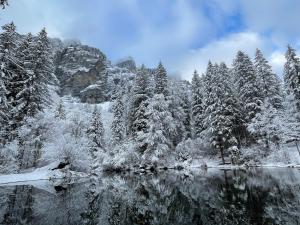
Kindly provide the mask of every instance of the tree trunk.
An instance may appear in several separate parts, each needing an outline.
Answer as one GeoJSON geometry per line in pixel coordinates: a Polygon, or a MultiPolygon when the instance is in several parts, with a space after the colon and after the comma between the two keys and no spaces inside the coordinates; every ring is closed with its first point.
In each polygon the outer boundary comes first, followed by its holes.
{"type": "Polygon", "coordinates": [[[223,148],[221,146],[220,151],[220,152],[222,160],[223,166],[225,163],[225,161],[223,152],[223,148]]]}

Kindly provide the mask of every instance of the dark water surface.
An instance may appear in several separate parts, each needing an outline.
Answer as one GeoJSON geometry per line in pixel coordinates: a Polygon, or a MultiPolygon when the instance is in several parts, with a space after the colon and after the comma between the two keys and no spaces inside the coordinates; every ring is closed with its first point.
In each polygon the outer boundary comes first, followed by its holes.
{"type": "Polygon", "coordinates": [[[282,169],[241,171],[237,170],[212,170],[205,171],[197,170],[189,174],[179,173],[172,171],[162,173],[157,175],[153,174],[143,175],[132,174],[103,176],[98,179],[90,179],[83,182],[78,182],[71,184],[65,184],[61,181],[53,183],[46,181],[40,181],[24,185],[0,186],[0,224],[31,224],[38,225],[99,224],[103,225],[110,224],[118,225],[151,224],[173,224],[184,225],[201,224],[205,225],[214,224],[218,225],[251,224],[300,224],[300,170],[294,169],[282,169]]]}

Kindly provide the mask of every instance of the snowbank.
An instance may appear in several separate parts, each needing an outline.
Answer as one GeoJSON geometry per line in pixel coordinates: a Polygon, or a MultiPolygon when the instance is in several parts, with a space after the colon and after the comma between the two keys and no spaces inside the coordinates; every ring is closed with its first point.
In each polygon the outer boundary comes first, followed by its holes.
{"type": "Polygon", "coordinates": [[[39,168],[31,172],[26,173],[12,174],[4,175],[0,175],[0,185],[3,184],[13,183],[24,182],[42,180],[61,179],[66,177],[67,176],[69,178],[76,177],[80,178],[88,176],[86,175],[88,174],[77,172],[71,171],[65,170],[67,171],[61,170],[52,170],[57,167],[59,163],[58,162],[54,162],[44,167],[40,168],[39,168]]]}

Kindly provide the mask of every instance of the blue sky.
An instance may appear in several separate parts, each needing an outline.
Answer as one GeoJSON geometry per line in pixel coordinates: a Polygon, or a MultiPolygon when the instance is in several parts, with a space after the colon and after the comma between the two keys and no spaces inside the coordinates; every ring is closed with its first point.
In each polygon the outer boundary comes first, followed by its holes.
{"type": "Polygon", "coordinates": [[[77,39],[84,43],[101,49],[113,63],[128,56],[134,57],[138,64],[145,64],[150,67],[154,67],[161,60],[171,74],[180,76],[185,79],[190,79],[193,70],[197,69],[200,73],[205,71],[206,65],[209,59],[216,62],[225,61],[230,66],[237,50],[246,51],[252,58],[256,48],[260,48],[273,66],[275,72],[281,75],[284,58],[283,54],[288,43],[292,44],[296,49],[300,49],[300,0],[85,0],[9,0],[10,6],[1,12],[0,21],[1,25],[14,20],[19,33],[38,32],[42,27],[46,27],[50,36],[65,39],[77,39]]]}

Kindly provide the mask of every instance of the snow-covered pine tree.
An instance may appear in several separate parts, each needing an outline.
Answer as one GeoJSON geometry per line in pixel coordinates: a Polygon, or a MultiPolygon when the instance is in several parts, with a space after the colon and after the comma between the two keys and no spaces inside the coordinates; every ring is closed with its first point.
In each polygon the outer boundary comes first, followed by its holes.
{"type": "Polygon", "coordinates": [[[160,61],[159,64],[156,70],[154,78],[155,80],[155,89],[154,93],[157,94],[163,94],[165,96],[169,95],[168,94],[168,82],[166,69],[164,67],[160,61]]]}
{"type": "Polygon", "coordinates": [[[93,111],[90,125],[87,130],[87,132],[90,142],[90,154],[92,159],[91,168],[91,174],[95,174],[97,169],[99,168],[100,158],[100,154],[104,152],[105,152],[104,133],[104,129],[101,117],[101,113],[100,112],[97,108],[97,106],[95,106],[94,111],[93,111]]]}
{"type": "Polygon", "coordinates": [[[183,124],[185,128],[185,133],[183,136],[184,140],[185,139],[191,138],[192,133],[191,122],[191,92],[189,91],[190,89],[190,83],[186,81],[182,81],[184,82],[180,82],[181,86],[179,94],[179,98],[181,102],[180,104],[183,110],[184,114],[183,124]]]}
{"type": "Polygon", "coordinates": [[[281,122],[281,121],[276,120],[276,125],[280,127],[280,138],[283,143],[290,142],[299,142],[300,140],[300,122],[299,117],[296,116],[300,114],[297,108],[295,103],[294,96],[290,94],[284,98],[283,104],[284,108],[285,109],[278,112],[282,115],[281,116],[283,122],[281,124],[277,122],[281,122]]]}
{"type": "Polygon", "coordinates": [[[53,84],[57,81],[54,73],[54,69],[49,39],[48,39],[46,31],[44,27],[38,35],[36,40],[33,62],[34,60],[33,74],[31,84],[31,94],[28,108],[28,112],[29,116],[33,116],[39,111],[43,110],[44,106],[50,103],[49,89],[49,85],[53,84]]]}
{"type": "Polygon", "coordinates": [[[148,104],[148,100],[150,96],[149,81],[149,76],[144,66],[142,66],[138,71],[132,88],[132,92],[130,96],[130,100],[129,125],[129,133],[132,137],[136,137],[139,131],[140,132],[145,132],[146,130],[147,121],[146,110],[148,104]]]}
{"type": "Polygon", "coordinates": [[[260,111],[260,107],[262,104],[262,99],[261,90],[259,89],[258,80],[256,76],[253,64],[251,60],[248,55],[240,51],[239,50],[233,64],[233,70],[237,94],[242,105],[244,109],[245,115],[245,120],[248,124],[256,114],[256,113],[260,111]]]}
{"type": "Polygon", "coordinates": [[[209,129],[211,125],[210,122],[210,115],[213,111],[217,100],[216,95],[216,91],[212,88],[216,88],[215,84],[217,84],[216,78],[218,67],[218,65],[213,65],[209,60],[205,76],[203,78],[203,91],[202,106],[204,110],[203,113],[202,125],[203,127],[202,132],[204,136],[206,136],[205,134],[209,129]]]}
{"type": "Polygon", "coordinates": [[[280,108],[282,105],[282,100],[281,95],[279,78],[273,73],[271,67],[268,63],[268,62],[264,57],[262,53],[258,48],[256,51],[254,64],[255,68],[255,70],[262,96],[263,101],[267,100],[270,103],[276,108],[280,108]]]}
{"type": "Polygon", "coordinates": [[[203,79],[200,78],[196,70],[195,70],[193,75],[191,88],[192,92],[191,112],[192,118],[192,136],[195,138],[199,137],[200,134],[203,130],[203,115],[204,111],[203,106],[203,79]]]}
{"type": "Polygon", "coordinates": [[[216,75],[216,79],[218,88],[215,88],[217,100],[216,109],[212,114],[211,120],[211,124],[213,131],[213,142],[217,147],[220,152],[224,164],[224,159],[222,155],[229,153],[231,158],[232,163],[238,163],[239,151],[238,147],[239,131],[243,123],[242,116],[241,108],[237,99],[236,98],[230,85],[230,77],[228,69],[225,63],[221,63],[219,67],[216,75]]]}
{"type": "Polygon", "coordinates": [[[300,111],[300,63],[299,59],[296,55],[296,51],[290,46],[289,45],[287,51],[285,55],[286,59],[286,62],[284,66],[284,78],[286,90],[288,95],[293,95],[296,107],[299,113],[300,111]]]}
{"type": "Polygon", "coordinates": [[[8,0],[0,0],[0,6],[4,9],[7,5],[8,7],[8,0]]]}
{"type": "Polygon", "coordinates": [[[2,26],[3,31],[0,35],[0,64],[1,62],[0,69],[0,108],[0,123],[1,127],[0,132],[0,138],[2,143],[9,138],[10,134],[11,124],[10,124],[13,96],[12,97],[13,89],[12,80],[17,76],[16,73],[17,61],[16,57],[17,39],[16,26],[12,23],[2,26]]]}
{"type": "Polygon", "coordinates": [[[119,95],[116,99],[113,108],[113,120],[111,126],[112,135],[113,143],[116,144],[120,144],[120,142],[124,139],[126,130],[124,118],[124,105],[122,99],[123,98],[119,95]]]}
{"type": "Polygon", "coordinates": [[[173,118],[169,110],[168,103],[163,94],[158,94],[153,97],[150,102],[147,108],[146,115],[148,119],[147,122],[147,132],[139,136],[138,140],[146,146],[146,148],[142,156],[144,163],[148,164],[149,163],[156,165],[159,163],[163,163],[166,158],[170,156],[169,151],[171,146],[170,133],[170,125],[171,127],[173,122],[173,118]]]}
{"type": "Polygon", "coordinates": [[[33,36],[29,33],[21,43],[17,49],[16,57],[19,63],[19,65],[16,69],[17,76],[13,79],[12,83],[14,88],[12,96],[13,96],[14,100],[12,103],[13,107],[13,111],[11,120],[15,123],[14,129],[21,125],[23,120],[28,114],[28,107],[30,103],[30,98],[32,90],[33,71],[34,63],[33,61],[34,57],[33,52],[34,54],[34,45],[33,36]]]}
{"type": "MultiPolygon", "coordinates": [[[[265,149],[268,150],[270,149],[270,142],[272,142],[278,145],[280,140],[282,129],[282,123],[279,112],[278,111],[268,100],[265,100],[263,106],[262,104],[261,110],[252,120],[250,124],[248,126],[248,130],[259,139],[259,141],[263,144],[265,149]]],[[[265,150],[264,154],[268,153],[265,150]]]]}
{"type": "Polygon", "coordinates": [[[62,100],[60,100],[58,105],[57,106],[55,113],[55,117],[61,119],[61,120],[65,120],[66,118],[66,112],[64,104],[62,100]]]}
{"type": "Polygon", "coordinates": [[[168,104],[169,110],[173,118],[173,121],[169,128],[173,130],[170,133],[170,137],[174,146],[175,146],[182,141],[190,136],[190,100],[188,94],[188,87],[185,81],[176,81],[171,80],[169,83],[170,85],[169,90],[169,94],[166,99],[166,103],[168,104]]]}

